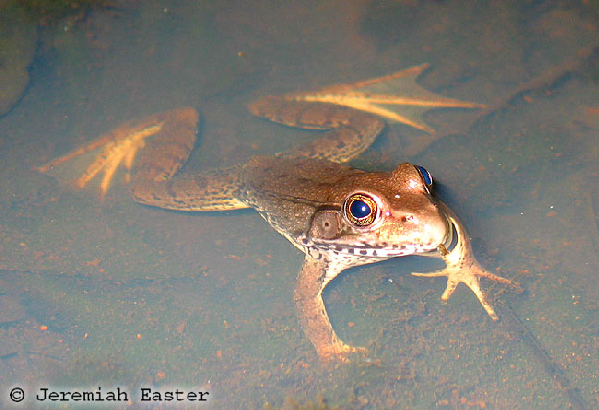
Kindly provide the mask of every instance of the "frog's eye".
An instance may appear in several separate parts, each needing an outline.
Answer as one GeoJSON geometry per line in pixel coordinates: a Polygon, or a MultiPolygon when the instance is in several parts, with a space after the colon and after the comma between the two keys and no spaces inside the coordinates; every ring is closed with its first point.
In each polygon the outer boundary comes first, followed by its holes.
{"type": "Polygon", "coordinates": [[[433,184],[433,179],[431,175],[424,167],[418,165],[414,166],[416,167],[420,174],[425,184],[426,188],[430,190],[433,184]]]}
{"type": "Polygon", "coordinates": [[[360,193],[356,193],[347,198],[345,202],[344,209],[345,215],[350,222],[358,226],[366,226],[372,224],[377,216],[378,208],[377,202],[371,197],[365,194],[360,193]]]}

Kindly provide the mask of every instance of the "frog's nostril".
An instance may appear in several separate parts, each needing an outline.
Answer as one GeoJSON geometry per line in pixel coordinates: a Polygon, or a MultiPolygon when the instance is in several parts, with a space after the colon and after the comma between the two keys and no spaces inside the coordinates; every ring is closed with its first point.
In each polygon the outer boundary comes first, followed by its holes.
{"type": "Polygon", "coordinates": [[[401,222],[405,223],[408,222],[409,222],[413,220],[413,215],[405,215],[401,217],[401,222]]]}

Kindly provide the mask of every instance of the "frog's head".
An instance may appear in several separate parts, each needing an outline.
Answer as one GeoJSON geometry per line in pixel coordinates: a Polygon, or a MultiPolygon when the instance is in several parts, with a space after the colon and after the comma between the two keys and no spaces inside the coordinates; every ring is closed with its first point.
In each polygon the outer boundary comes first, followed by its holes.
{"type": "Polygon", "coordinates": [[[447,216],[438,202],[432,195],[432,176],[422,167],[407,163],[399,165],[391,174],[364,174],[363,181],[357,180],[352,186],[353,190],[346,193],[340,209],[322,209],[314,214],[309,232],[304,239],[304,244],[315,247],[322,251],[356,259],[353,264],[361,264],[389,258],[433,251],[451,240],[452,230],[447,216]]]}

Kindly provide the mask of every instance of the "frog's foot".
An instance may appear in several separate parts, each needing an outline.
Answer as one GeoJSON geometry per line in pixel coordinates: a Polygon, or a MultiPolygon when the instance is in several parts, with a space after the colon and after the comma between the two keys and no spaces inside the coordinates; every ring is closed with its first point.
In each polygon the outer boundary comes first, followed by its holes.
{"type": "Polygon", "coordinates": [[[512,286],[516,286],[509,280],[493,274],[485,270],[475,261],[468,266],[463,263],[456,265],[448,265],[445,269],[427,273],[411,273],[415,276],[424,277],[432,277],[447,276],[447,286],[440,299],[446,302],[455,290],[459,283],[463,283],[467,285],[477,297],[485,310],[494,321],[499,319],[493,307],[487,300],[486,295],[482,290],[480,286],[480,278],[484,277],[494,281],[512,286]]]}
{"type": "Polygon", "coordinates": [[[74,186],[80,189],[85,187],[98,175],[103,172],[103,177],[100,183],[100,190],[103,197],[106,193],[120,165],[124,165],[127,171],[126,179],[129,180],[131,167],[138,152],[144,148],[148,139],[156,135],[167,134],[163,139],[168,138],[177,140],[171,142],[171,148],[166,155],[170,155],[170,163],[159,170],[154,167],[153,177],[158,177],[160,173],[167,174],[174,174],[186,160],[195,140],[195,131],[198,120],[198,114],[193,108],[183,107],[177,109],[160,113],[135,121],[128,122],[95,139],[76,150],[53,160],[46,164],[35,169],[41,172],[46,173],[74,160],[79,157],[93,155],[85,171],[72,181],[74,186]],[[179,132],[189,128],[191,132],[179,132]],[[180,140],[185,137],[185,141],[180,140]]]}
{"type": "Polygon", "coordinates": [[[332,362],[350,362],[349,355],[351,353],[363,353],[367,351],[365,347],[356,347],[348,345],[341,341],[342,340],[337,339],[337,342],[332,344],[328,344],[325,346],[317,346],[315,345],[320,361],[325,363],[332,362]]]}
{"type": "Polygon", "coordinates": [[[424,123],[423,114],[430,109],[447,107],[462,108],[482,108],[484,105],[459,100],[445,97],[427,90],[417,84],[416,80],[430,65],[422,64],[387,75],[350,84],[338,84],[324,88],[315,92],[292,94],[285,97],[296,101],[319,102],[348,107],[373,114],[390,121],[404,124],[429,133],[434,133],[433,129],[424,123]]]}
{"type": "MultiPolygon", "coordinates": [[[[452,226],[457,238],[456,243],[452,250],[449,253],[444,245],[439,246],[439,251],[446,264],[446,268],[438,271],[427,273],[411,273],[415,276],[426,277],[432,277],[447,276],[447,285],[446,289],[441,297],[442,301],[447,301],[454,291],[459,283],[463,283],[467,285],[477,297],[485,310],[494,321],[499,319],[494,309],[488,301],[485,294],[480,287],[480,278],[483,277],[493,281],[505,284],[519,289],[518,285],[509,280],[494,274],[482,268],[474,256],[472,250],[469,237],[461,223],[449,208],[444,204],[440,202],[439,204],[446,214],[449,222],[452,226]]],[[[451,242],[451,234],[447,241],[451,242]]]]}
{"type": "MultiPolygon", "coordinates": [[[[344,163],[356,157],[370,147],[385,126],[385,121],[401,123],[433,135],[435,130],[426,124],[423,117],[428,110],[447,107],[462,108],[481,108],[483,105],[445,97],[427,90],[417,84],[417,79],[429,66],[424,64],[396,72],[385,76],[349,84],[338,84],[310,92],[293,93],[282,96],[270,96],[262,98],[249,104],[248,109],[255,115],[278,123],[297,128],[330,130],[321,137],[308,144],[281,154],[330,160],[331,162],[344,163]]],[[[414,149],[418,150],[428,143],[422,141],[417,144],[412,144],[414,149]]],[[[435,138],[426,138],[430,143],[435,138]]]]}

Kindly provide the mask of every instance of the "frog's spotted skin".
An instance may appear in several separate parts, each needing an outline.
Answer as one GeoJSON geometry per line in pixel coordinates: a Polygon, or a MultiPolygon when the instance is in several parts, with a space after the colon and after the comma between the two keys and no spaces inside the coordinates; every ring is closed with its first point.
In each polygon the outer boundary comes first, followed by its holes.
{"type": "Polygon", "coordinates": [[[406,163],[387,173],[368,173],[343,164],[366,150],[386,126],[383,119],[402,122],[427,132],[433,132],[422,120],[422,114],[432,107],[458,107],[475,108],[479,105],[441,97],[418,86],[414,80],[427,66],[418,66],[384,77],[350,85],[341,85],[314,92],[262,98],[248,107],[256,115],[291,126],[328,130],[321,138],[293,150],[272,156],[254,156],[246,164],[199,174],[179,173],[194,146],[199,116],[193,108],[183,107],[124,124],[82,147],[39,168],[44,173],[83,154],[98,152],[88,169],[74,182],[81,189],[98,174],[105,173],[100,188],[104,195],[120,163],[131,170],[131,194],[136,201],[161,208],[184,211],[213,211],[253,208],[274,228],[305,254],[305,261],[298,275],[294,295],[295,304],[302,328],[322,359],[345,359],[347,353],[362,350],[347,345],[337,337],[331,325],[322,300],[322,291],[329,282],[345,269],[390,258],[416,254],[440,257],[446,261],[447,269],[419,276],[448,276],[448,286],[442,298],[447,300],[461,281],[470,287],[492,319],[498,318],[479,286],[480,276],[503,283],[512,283],[482,269],[472,254],[468,236],[458,219],[445,205],[432,196],[432,179],[424,168],[406,163]],[[457,245],[447,253],[454,229],[458,237],[457,245]]]}

